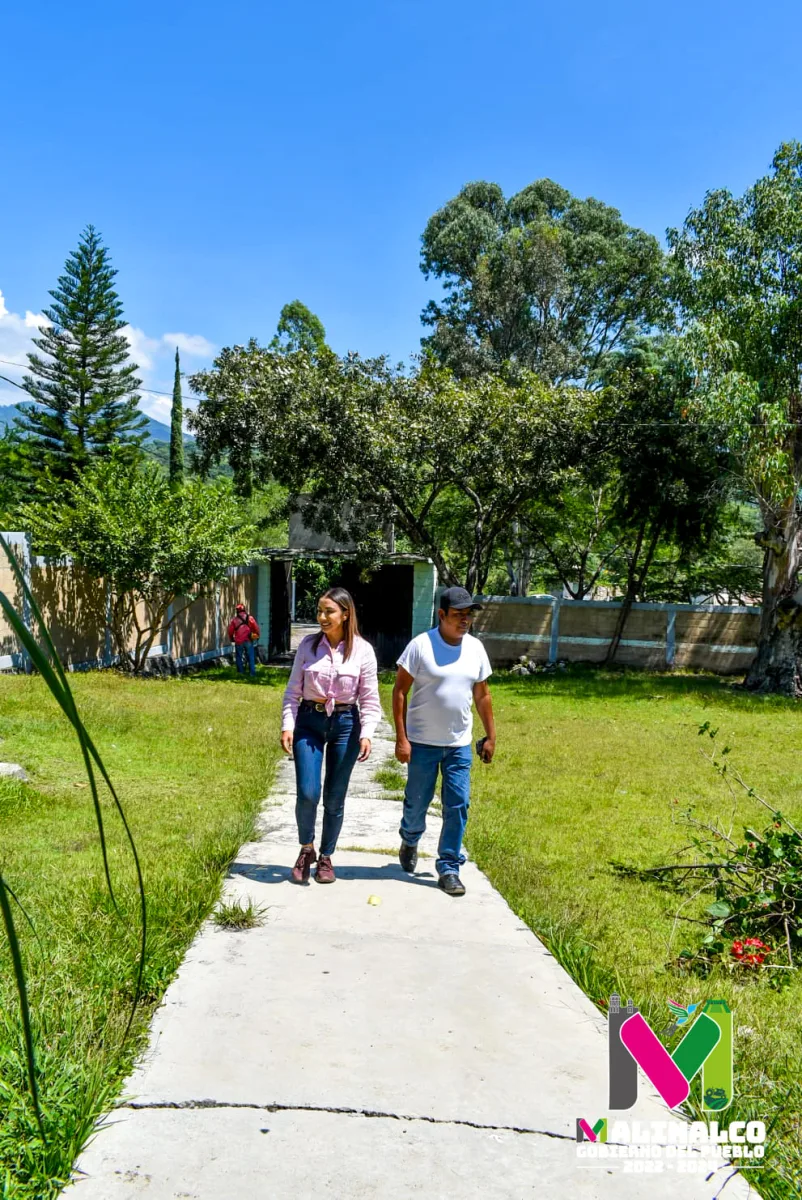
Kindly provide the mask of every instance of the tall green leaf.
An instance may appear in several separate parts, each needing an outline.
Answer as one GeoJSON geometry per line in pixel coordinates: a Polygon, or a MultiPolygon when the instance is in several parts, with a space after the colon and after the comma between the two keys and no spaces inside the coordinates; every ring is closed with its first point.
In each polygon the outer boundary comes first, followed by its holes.
{"type": "Polygon", "coordinates": [[[0,909],[10,950],[14,975],[19,998],[20,1010],[25,1048],[26,1066],[33,1105],[43,1142],[47,1143],[40,1103],[38,1089],[34,1046],[30,1010],[21,952],[17,936],[5,881],[0,873],[0,909]]]}
{"type": "MultiPolygon", "coordinates": [[[[10,626],[74,729],[79,742],[90,786],[100,841],[106,881],[115,910],[119,914],[111,878],[103,819],[95,768],[105,782],[124,828],[135,866],[140,904],[141,936],[136,983],[130,1014],[123,1035],[123,1041],[129,1033],[141,995],[147,944],[147,904],[141,865],[133,836],[122,805],[100,755],[80,716],[68,679],[40,610],[16,558],[7,541],[0,534],[0,544],[8,560],[29,612],[34,619],[47,654],[42,648],[7,596],[0,591],[0,606],[10,626]]],[[[44,1132],[38,1095],[33,1038],[23,964],[8,896],[13,895],[0,875],[0,908],[11,952],[20,1004],[30,1089],[38,1122],[44,1140],[44,1132]]]]}

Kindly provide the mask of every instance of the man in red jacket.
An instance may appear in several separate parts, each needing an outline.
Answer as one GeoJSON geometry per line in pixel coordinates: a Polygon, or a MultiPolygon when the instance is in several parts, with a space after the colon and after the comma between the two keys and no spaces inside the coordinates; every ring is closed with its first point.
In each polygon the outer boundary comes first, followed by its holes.
{"type": "Polygon", "coordinates": [[[236,607],[236,613],[228,627],[228,638],[234,642],[236,663],[238,673],[244,673],[245,656],[247,655],[251,677],[255,676],[255,646],[260,634],[260,628],[253,616],[248,613],[244,604],[240,603],[236,607]]]}

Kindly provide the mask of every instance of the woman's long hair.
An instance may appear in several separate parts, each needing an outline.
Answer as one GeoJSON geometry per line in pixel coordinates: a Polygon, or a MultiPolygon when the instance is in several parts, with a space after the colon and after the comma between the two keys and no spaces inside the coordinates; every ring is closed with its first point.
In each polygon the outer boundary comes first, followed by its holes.
{"type": "MultiPolygon", "coordinates": [[[[339,606],[345,613],[343,638],[344,642],[344,661],[348,660],[352,652],[355,640],[359,635],[358,620],[354,600],[350,593],[342,587],[334,587],[327,589],[318,600],[329,599],[339,606]]],[[[315,640],[314,647],[316,652],[324,636],[322,629],[315,640]]]]}

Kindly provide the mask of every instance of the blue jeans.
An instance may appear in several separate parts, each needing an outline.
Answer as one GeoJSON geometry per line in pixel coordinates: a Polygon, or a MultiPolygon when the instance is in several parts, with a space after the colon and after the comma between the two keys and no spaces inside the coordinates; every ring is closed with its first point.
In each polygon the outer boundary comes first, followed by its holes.
{"type": "Polygon", "coordinates": [[[436,864],[437,874],[457,873],[466,859],[461,847],[468,816],[471,766],[471,745],[450,748],[412,743],[400,830],[401,839],[409,845],[416,845],[426,828],[426,815],[434,794],[439,769],[442,776],[442,816],[443,820],[436,864]]]}
{"type": "Polygon", "coordinates": [[[302,703],[298,711],[293,741],[297,793],[296,812],[299,840],[302,845],[314,842],[316,813],[321,795],[321,782],[324,752],[326,760],[325,780],[323,784],[323,803],[324,811],[320,853],[326,855],[334,853],[344,818],[344,805],[351,774],[359,753],[361,724],[357,707],[332,712],[330,717],[302,703]]]}
{"type": "Polygon", "coordinates": [[[244,673],[245,665],[245,658],[246,654],[248,659],[250,674],[255,676],[255,642],[249,641],[239,644],[235,644],[235,652],[236,664],[238,673],[244,673]]]}

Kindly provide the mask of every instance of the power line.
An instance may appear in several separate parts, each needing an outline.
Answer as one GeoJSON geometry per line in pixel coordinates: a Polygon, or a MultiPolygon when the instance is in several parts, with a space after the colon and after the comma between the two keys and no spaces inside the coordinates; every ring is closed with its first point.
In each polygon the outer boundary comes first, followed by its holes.
{"type": "MultiPolygon", "coordinates": [[[[0,374],[0,380],[9,384],[22,390],[28,394],[26,389],[20,384],[15,381],[8,378],[0,374]]],[[[2,362],[6,362],[6,360],[0,360],[2,362]]],[[[11,365],[18,365],[16,364],[8,364],[11,365]]]]}
{"type": "MultiPolygon", "coordinates": [[[[620,427],[636,427],[649,428],[654,427],[687,428],[695,426],[701,426],[703,422],[693,421],[621,421],[616,418],[602,418],[596,423],[601,424],[614,424],[620,427]]],[[[164,396],[172,398],[173,393],[149,388],[144,388],[140,390],[146,394],[164,396]]],[[[0,379],[29,394],[22,385],[0,374],[0,379]]],[[[802,426],[802,420],[791,422],[783,422],[782,425],[787,428],[802,426]]],[[[9,360],[0,359],[0,363],[19,367],[23,365],[9,360]]],[[[746,424],[758,427],[766,423],[759,421],[751,421],[746,424]]]]}
{"type": "MultiPolygon", "coordinates": [[[[144,393],[161,396],[172,397],[173,393],[145,387],[140,390],[144,393]]],[[[22,385],[0,374],[0,379],[26,392],[27,394],[27,389],[22,385]]],[[[26,367],[27,365],[0,358],[0,363],[17,367],[26,367]]]]}

